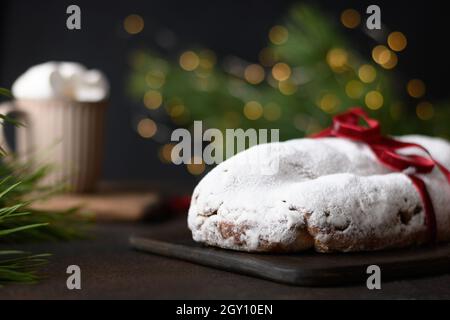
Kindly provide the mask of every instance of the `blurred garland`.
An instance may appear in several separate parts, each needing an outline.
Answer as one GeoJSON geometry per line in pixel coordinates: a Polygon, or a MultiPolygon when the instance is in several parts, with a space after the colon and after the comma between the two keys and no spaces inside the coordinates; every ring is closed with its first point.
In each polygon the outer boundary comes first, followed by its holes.
{"type": "MultiPolygon", "coordinates": [[[[270,44],[259,53],[259,63],[250,63],[235,57],[224,58],[222,66],[217,66],[215,53],[205,49],[184,51],[179,57],[178,63],[172,62],[151,51],[138,51],[132,56],[131,63],[132,70],[129,85],[130,95],[142,101],[147,110],[136,125],[138,133],[145,138],[152,138],[163,145],[160,151],[161,161],[170,162],[170,130],[177,126],[189,127],[194,120],[203,120],[205,126],[223,129],[230,128],[279,128],[281,140],[301,137],[316,132],[329,125],[332,115],[356,105],[363,106],[375,117],[381,120],[386,133],[395,134],[422,133],[450,138],[449,109],[442,106],[434,106],[425,101],[407,107],[395,85],[392,70],[398,62],[398,51],[402,51],[406,45],[406,39],[401,32],[392,32],[386,40],[391,48],[379,43],[372,49],[372,60],[362,57],[343,36],[342,28],[316,9],[306,6],[295,6],[284,20],[284,24],[273,27],[269,33],[270,44]]],[[[361,19],[357,11],[350,9],[343,12],[341,20],[346,27],[353,28],[359,25],[361,19]]],[[[424,84],[418,79],[408,83],[409,94],[421,99],[424,94],[424,84]]],[[[187,167],[192,174],[202,174],[204,167],[187,167]]]]}

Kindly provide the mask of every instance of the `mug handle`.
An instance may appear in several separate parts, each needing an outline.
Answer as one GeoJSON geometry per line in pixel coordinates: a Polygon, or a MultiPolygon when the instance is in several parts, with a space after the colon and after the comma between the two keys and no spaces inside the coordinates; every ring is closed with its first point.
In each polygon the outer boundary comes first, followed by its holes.
{"type": "MultiPolygon", "coordinates": [[[[16,113],[20,118],[24,119],[26,117],[25,116],[24,112],[20,111],[16,108],[15,104],[12,100],[7,102],[3,103],[0,104],[0,114],[4,116],[7,116],[12,113],[16,113]]],[[[13,153],[13,151],[8,142],[4,131],[4,127],[3,125],[0,129],[0,152],[4,155],[9,155],[13,153]]],[[[5,120],[3,118],[3,123],[4,125],[5,120]]]]}

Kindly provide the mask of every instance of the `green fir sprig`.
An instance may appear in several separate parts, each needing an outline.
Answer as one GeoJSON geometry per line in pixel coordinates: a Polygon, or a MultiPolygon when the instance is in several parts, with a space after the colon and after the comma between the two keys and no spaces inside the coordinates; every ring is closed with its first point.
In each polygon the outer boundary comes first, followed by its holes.
{"type": "MultiPolygon", "coordinates": [[[[7,245],[28,241],[67,240],[82,237],[84,223],[76,214],[77,209],[71,209],[64,212],[46,212],[34,209],[31,205],[35,200],[40,200],[54,193],[57,189],[43,187],[38,184],[51,168],[44,166],[34,170],[29,164],[23,164],[13,160],[0,162],[0,285],[11,283],[34,283],[42,277],[37,271],[47,262],[50,253],[39,254],[7,249],[7,245]]],[[[10,92],[6,89],[0,88],[0,94],[11,97],[10,92]]],[[[19,124],[2,115],[1,120],[17,125],[19,124]]]]}
{"type": "MultiPolygon", "coordinates": [[[[260,54],[250,61],[235,57],[216,57],[214,53],[203,48],[187,48],[183,51],[165,52],[163,56],[155,50],[138,50],[130,58],[131,75],[128,83],[130,94],[141,102],[140,117],[153,119],[156,128],[191,127],[194,120],[203,120],[204,127],[217,128],[223,131],[228,128],[279,128],[281,140],[298,138],[315,133],[330,125],[332,115],[340,113],[351,107],[358,106],[364,107],[373,116],[381,120],[384,132],[388,134],[409,134],[413,133],[433,135],[450,138],[450,127],[448,123],[450,113],[447,102],[433,104],[434,118],[421,119],[416,112],[416,106],[421,100],[406,97],[406,82],[394,68],[378,63],[369,55],[361,53],[382,45],[387,49],[386,38],[379,41],[367,36],[367,48],[357,48],[356,44],[349,40],[346,33],[362,31],[344,29],[336,17],[330,16],[311,6],[295,5],[271,32],[281,32],[282,41],[269,41],[260,54]],[[370,70],[375,76],[370,80],[361,78],[362,66],[370,70]]],[[[152,135],[156,142],[169,143],[170,137],[161,130],[152,135]]],[[[401,60],[403,54],[390,51],[390,55],[401,60]]]]}

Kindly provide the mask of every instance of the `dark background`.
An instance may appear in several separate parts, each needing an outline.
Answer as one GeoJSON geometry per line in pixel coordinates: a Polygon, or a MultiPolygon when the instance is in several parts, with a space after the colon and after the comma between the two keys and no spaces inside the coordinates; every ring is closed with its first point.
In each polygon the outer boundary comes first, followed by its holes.
{"type": "MultiPolygon", "coordinates": [[[[295,1],[183,1],[167,0],[139,1],[135,0],[119,1],[74,1],[48,0],[44,1],[2,0],[0,15],[0,86],[10,87],[15,79],[30,66],[50,60],[79,61],[90,68],[97,68],[105,72],[111,83],[111,103],[107,119],[107,133],[104,169],[104,178],[112,180],[177,180],[192,184],[194,180],[183,167],[164,165],[159,162],[156,152],[157,142],[140,138],[133,127],[133,120],[143,107],[129,98],[125,90],[128,71],[128,58],[134,49],[148,47],[175,58],[182,50],[197,45],[210,48],[221,57],[231,54],[239,56],[249,61],[256,61],[257,55],[266,42],[268,30],[281,19],[284,14],[295,1]],[[123,19],[132,12],[141,15],[145,21],[145,28],[139,35],[130,36],[123,31],[123,19]],[[80,5],[82,12],[82,31],[69,31],[66,27],[66,7],[71,4],[80,5]],[[157,46],[155,38],[160,32],[169,29],[176,35],[176,45],[168,52],[157,46]]],[[[330,14],[330,18],[338,20],[342,10],[351,7],[363,13],[368,5],[377,4],[381,7],[382,22],[392,30],[401,30],[408,38],[408,45],[396,70],[402,77],[423,79],[427,85],[427,98],[433,100],[449,98],[450,57],[446,47],[449,29],[445,1],[380,1],[359,1],[314,1],[315,4],[330,14]]],[[[366,36],[357,31],[348,31],[347,34],[364,54],[369,54],[371,47],[366,36]]]]}

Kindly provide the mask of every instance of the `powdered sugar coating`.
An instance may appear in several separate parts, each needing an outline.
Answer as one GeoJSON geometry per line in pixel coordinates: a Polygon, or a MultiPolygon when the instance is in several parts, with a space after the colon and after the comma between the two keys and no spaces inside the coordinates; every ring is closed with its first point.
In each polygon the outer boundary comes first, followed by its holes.
{"type": "MultiPolygon", "coordinates": [[[[217,166],[203,178],[194,191],[188,217],[188,223],[195,241],[224,248],[247,251],[299,251],[314,247],[318,251],[354,251],[401,247],[427,241],[427,231],[423,207],[418,192],[406,174],[392,172],[380,163],[367,145],[340,138],[323,138],[319,139],[299,139],[278,143],[259,145],[240,153],[217,166]],[[262,174],[264,167],[279,161],[279,170],[270,176],[262,174]]],[[[440,171],[436,168],[432,173],[421,176],[426,183],[434,204],[438,227],[438,237],[440,241],[450,241],[450,186],[440,171]]],[[[399,139],[421,144],[429,150],[433,156],[445,166],[450,168],[450,144],[441,139],[418,136],[406,136],[399,139]]]]}

